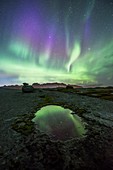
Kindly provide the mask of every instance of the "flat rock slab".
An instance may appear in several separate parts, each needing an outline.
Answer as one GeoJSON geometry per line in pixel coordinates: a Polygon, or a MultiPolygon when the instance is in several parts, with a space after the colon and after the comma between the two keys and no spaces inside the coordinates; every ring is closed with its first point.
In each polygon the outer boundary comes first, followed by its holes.
{"type": "Polygon", "coordinates": [[[93,169],[97,170],[99,169],[106,170],[106,169],[113,170],[113,102],[97,98],[89,97],[67,92],[64,93],[57,90],[51,90],[47,89],[43,90],[36,90],[35,93],[27,94],[22,94],[21,91],[17,90],[0,89],[0,135],[0,165],[1,169],[36,169],[43,170],[41,169],[54,170],[60,169],[73,170],[93,169]],[[35,129],[34,125],[30,123],[32,119],[33,114],[43,106],[51,104],[56,104],[72,110],[81,117],[86,124],[87,133],[84,137],[75,139],[69,140],[65,142],[57,141],[53,141],[45,134],[35,129]],[[33,130],[24,133],[27,127],[27,130],[31,128],[33,130]],[[16,123],[20,121],[20,124],[16,123]]]}

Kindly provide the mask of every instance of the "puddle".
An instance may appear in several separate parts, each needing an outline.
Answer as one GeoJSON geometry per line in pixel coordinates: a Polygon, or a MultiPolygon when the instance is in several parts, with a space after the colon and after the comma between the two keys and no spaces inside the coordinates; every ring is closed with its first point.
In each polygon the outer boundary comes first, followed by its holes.
{"type": "Polygon", "coordinates": [[[84,129],[84,125],[81,121],[80,117],[79,117],[75,114],[72,113],[74,112],[69,109],[64,109],[63,107],[55,105],[49,105],[44,107],[43,107],[38,111],[35,114],[35,118],[32,119],[33,122],[35,122],[37,128],[41,131],[47,134],[54,140],[60,140],[64,141],[68,140],[72,138],[81,137],[84,135],[86,130],[84,129]]]}

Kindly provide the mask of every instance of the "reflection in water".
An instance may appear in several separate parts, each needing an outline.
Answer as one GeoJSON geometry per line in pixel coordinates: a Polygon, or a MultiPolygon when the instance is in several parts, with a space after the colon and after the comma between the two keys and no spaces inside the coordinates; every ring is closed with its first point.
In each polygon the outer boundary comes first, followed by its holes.
{"type": "Polygon", "coordinates": [[[65,141],[66,140],[73,138],[82,136],[85,133],[84,126],[81,121],[79,117],[77,115],[73,114],[72,113],[71,115],[72,111],[68,109],[64,109],[63,107],[54,105],[49,105],[42,108],[34,114],[36,117],[31,121],[35,122],[37,128],[49,135],[52,139],[65,141]]]}

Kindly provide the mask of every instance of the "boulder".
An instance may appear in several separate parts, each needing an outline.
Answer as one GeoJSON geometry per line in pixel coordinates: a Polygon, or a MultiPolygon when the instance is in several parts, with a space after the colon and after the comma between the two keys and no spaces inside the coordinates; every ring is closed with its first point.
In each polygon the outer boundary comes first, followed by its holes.
{"type": "Polygon", "coordinates": [[[22,91],[24,93],[29,93],[34,91],[34,90],[33,86],[26,84],[28,83],[24,84],[23,82],[22,91]]]}
{"type": "Polygon", "coordinates": [[[28,86],[30,84],[26,83],[23,83],[23,86],[28,86]]]}
{"type": "Polygon", "coordinates": [[[73,89],[73,86],[68,84],[66,87],[66,89],[73,89]]]}

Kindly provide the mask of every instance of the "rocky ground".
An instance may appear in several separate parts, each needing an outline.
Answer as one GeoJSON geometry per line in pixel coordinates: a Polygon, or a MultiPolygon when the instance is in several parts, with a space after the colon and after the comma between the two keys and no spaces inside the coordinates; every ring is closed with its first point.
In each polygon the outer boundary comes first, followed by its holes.
{"type": "MultiPolygon", "coordinates": [[[[21,90],[16,90],[4,88],[0,88],[0,154],[0,169],[3,170],[13,169],[22,170],[22,169],[29,170],[58,170],[79,170],[83,169],[96,170],[107,170],[105,169],[113,170],[113,102],[110,96],[110,100],[106,100],[102,98],[102,92],[101,97],[95,95],[93,96],[86,91],[78,89],[65,89],[61,88],[51,89],[37,89],[32,93],[22,93],[21,90]],[[52,141],[46,134],[42,133],[36,129],[34,123],[31,121],[34,116],[34,113],[38,110],[43,106],[49,105],[50,104],[54,105],[59,105],[70,109],[74,112],[81,117],[86,126],[87,131],[86,135],[81,138],[72,139],[64,142],[60,141],[52,141]]],[[[93,94],[98,94],[93,91],[92,95],[93,94]]],[[[110,91],[110,95],[112,96],[112,91],[110,91]]],[[[98,93],[103,90],[99,89],[98,93]]]]}

